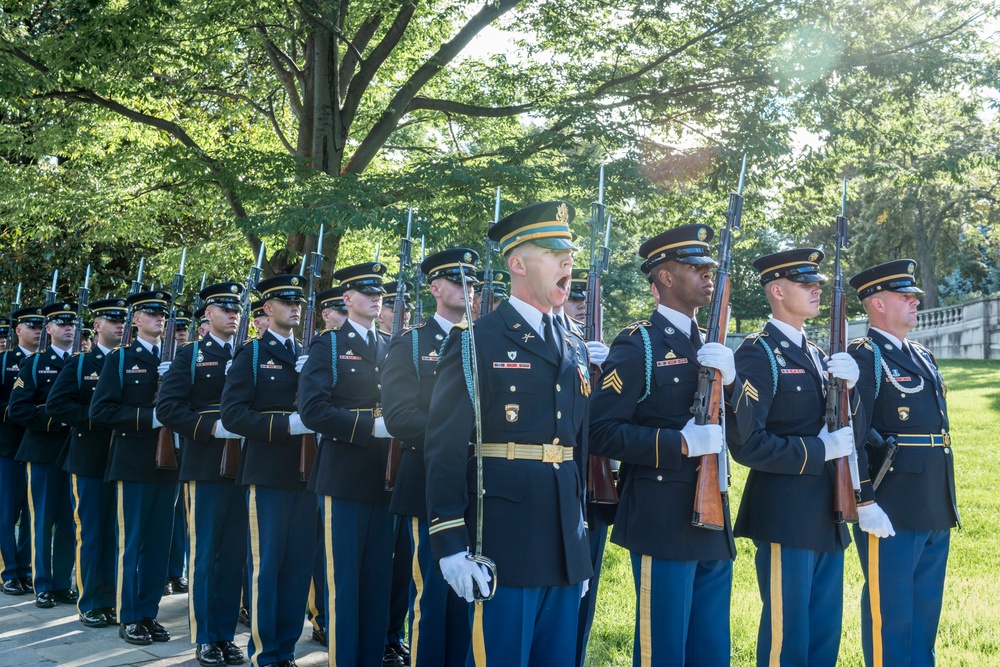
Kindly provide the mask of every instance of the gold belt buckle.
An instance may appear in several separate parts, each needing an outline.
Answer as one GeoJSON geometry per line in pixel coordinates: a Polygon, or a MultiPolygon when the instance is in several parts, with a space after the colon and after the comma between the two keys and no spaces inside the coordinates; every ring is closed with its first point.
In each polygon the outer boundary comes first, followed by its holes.
{"type": "Polygon", "coordinates": [[[561,445],[551,444],[543,444],[543,452],[542,463],[563,463],[563,448],[561,445]]]}
{"type": "Polygon", "coordinates": [[[942,434],[942,441],[944,445],[944,446],[949,447],[951,446],[951,441],[950,434],[946,433],[942,434]]]}

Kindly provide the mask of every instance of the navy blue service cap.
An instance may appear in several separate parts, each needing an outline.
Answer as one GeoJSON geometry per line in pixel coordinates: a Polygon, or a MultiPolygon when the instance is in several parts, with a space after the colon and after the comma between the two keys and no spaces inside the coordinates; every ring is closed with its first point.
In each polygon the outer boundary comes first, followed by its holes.
{"type": "Polygon", "coordinates": [[[198,322],[199,326],[205,323],[209,320],[206,315],[206,307],[202,307],[197,309],[194,313],[194,317],[198,322]]]}
{"type": "Polygon", "coordinates": [[[81,330],[81,337],[84,339],[92,339],[94,332],[94,324],[91,320],[83,323],[81,330]]]}
{"type": "Polygon", "coordinates": [[[587,287],[591,269],[587,268],[575,268],[572,270],[569,299],[586,299],[587,293],[587,287]]]}
{"type": "MultiPolygon", "coordinates": [[[[493,270],[491,290],[493,294],[494,298],[505,298],[507,295],[507,285],[509,281],[509,273],[505,270],[493,270]]],[[[482,283],[485,279],[485,271],[479,271],[476,275],[477,282],[482,283]]]]}
{"type": "Polygon", "coordinates": [[[465,273],[465,280],[469,283],[475,284],[480,281],[476,279],[475,267],[479,260],[479,256],[476,251],[468,248],[453,248],[438,252],[425,259],[420,266],[421,271],[426,275],[429,282],[442,277],[450,281],[460,284],[462,283],[462,273],[465,273]]]}
{"type": "Polygon", "coordinates": [[[383,284],[383,276],[386,270],[386,265],[378,262],[369,262],[343,268],[335,272],[333,277],[340,282],[344,291],[354,290],[364,294],[386,294],[383,284]]]}
{"type": "Polygon", "coordinates": [[[9,318],[4,317],[0,317],[0,336],[4,336],[9,332],[10,326],[10,322],[9,318]]]}
{"type": "Polygon", "coordinates": [[[925,292],[917,286],[914,274],[916,269],[916,261],[909,259],[900,259],[884,263],[865,270],[849,279],[849,284],[857,290],[859,299],[863,299],[873,294],[884,291],[919,294],[921,295],[925,292]]]}
{"type": "Polygon", "coordinates": [[[343,313],[347,313],[347,308],[343,298],[344,290],[341,286],[336,286],[323,291],[317,294],[317,301],[321,310],[328,309],[343,313]]]}
{"type": "Polygon", "coordinates": [[[251,307],[251,313],[253,318],[263,317],[267,315],[266,314],[263,309],[263,307],[265,302],[264,298],[256,301],[252,302],[251,307]]]}
{"type": "Polygon", "coordinates": [[[128,302],[123,298],[109,298],[91,302],[88,307],[95,318],[100,317],[113,322],[124,322],[127,316],[127,312],[128,302]]]}
{"type": "Polygon", "coordinates": [[[697,265],[706,264],[717,264],[710,254],[709,241],[714,237],[714,229],[704,224],[694,223],[675,227],[645,241],[639,248],[639,254],[644,260],[640,267],[643,272],[648,274],[654,266],[667,261],[676,261],[680,263],[697,265]]]}
{"type": "Polygon", "coordinates": [[[190,325],[193,313],[190,310],[182,308],[177,308],[175,311],[175,326],[177,330],[183,331],[188,329],[190,325]]]}
{"type": "MultiPolygon", "coordinates": [[[[398,284],[395,278],[385,281],[384,286],[386,292],[383,298],[383,305],[389,307],[393,307],[397,297],[397,290],[398,284]]],[[[404,281],[404,299],[408,299],[414,292],[414,284],[408,281],[404,281]]]]}
{"type": "Polygon", "coordinates": [[[42,308],[42,313],[45,318],[46,324],[53,323],[64,325],[75,324],[77,320],[77,307],[75,303],[67,301],[63,301],[48,305],[42,308]]]}
{"type": "Polygon", "coordinates": [[[15,326],[19,324],[25,324],[30,327],[35,328],[41,328],[44,323],[44,317],[42,313],[42,307],[38,306],[27,306],[16,311],[11,315],[15,326]]]}
{"type": "Polygon", "coordinates": [[[168,314],[170,309],[171,301],[171,297],[170,293],[160,290],[153,290],[138,293],[127,298],[127,302],[133,306],[133,310],[154,314],[168,314]]]}
{"type": "MultiPolygon", "coordinates": [[[[233,282],[221,282],[207,286],[199,292],[199,296],[202,300],[205,306],[214,305],[230,311],[240,312],[242,308],[241,300],[244,289],[241,284],[233,282]]],[[[200,319],[200,315],[196,312],[195,317],[200,319]]]]}
{"type": "Polygon", "coordinates": [[[304,276],[293,274],[282,274],[260,281],[257,288],[262,296],[262,301],[275,300],[296,303],[305,303],[303,285],[307,282],[304,276]]]}
{"type": "Polygon", "coordinates": [[[753,266],[761,275],[761,284],[764,285],[776,279],[785,278],[797,283],[813,283],[824,284],[828,281],[828,277],[820,272],[819,264],[825,256],[822,251],[814,248],[800,248],[780,252],[764,256],[754,261],[753,266]]]}
{"type": "Polygon", "coordinates": [[[546,249],[560,250],[564,249],[579,250],[573,243],[574,235],[569,226],[575,216],[575,208],[566,202],[558,201],[551,201],[531,205],[507,216],[499,221],[488,230],[489,238],[498,243],[501,254],[505,254],[519,245],[529,242],[546,249]]]}

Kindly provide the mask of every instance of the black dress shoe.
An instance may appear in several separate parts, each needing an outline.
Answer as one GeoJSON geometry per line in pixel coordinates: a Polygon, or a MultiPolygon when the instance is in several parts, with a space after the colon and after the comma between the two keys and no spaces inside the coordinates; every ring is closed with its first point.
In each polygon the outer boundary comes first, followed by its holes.
{"type": "Polygon", "coordinates": [[[79,620],[86,626],[96,628],[107,627],[108,623],[108,620],[102,610],[96,609],[98,610],[90,610],[79,614],[79,620]]]}
{"type": "Polygon", "coordinates": [[[400,656],[387,645],[384,649],[383,659],[382,663],[383,667],[401,667],[404,665],[403,658],[400,656]]]}
{"type": "Polygon", "coordinates": [[[244,664],[245,660],[244,654],[241,648],[232,641],[221,641],[216,643],[221,650],[227,665],[239,665],[244,664]]]}
{"type": "Polygon", "coordinates": [[[3,583],[2,590],[4,594],[15,596],[20,596],[25,594],[28,592],[24,587],[20,579],[13,579],[3,583]]]}
{"type": "Polygon", "coordinates": [[[187,593],[189,589],[187,577],[180,576],[178,577],[170,577],[167,579],[171,582],[174,593],[187,593]]]}
{"type": "Polygon", "coordinates": [[[33,577],[24,577],[20,579],[22,586],[26,592],[30,593],[34,592],[33,581],[33,577]]]}
{"type": "Polygon", "coordinates": [[[321,628],[319,629],[313,629],[311,636],[312,640],[324,646],[328,646],[328,642],[327,635],[325,629],[321,628]]]}
{"type": "Polygon", "coordinates": [[[155,619],[151,618],[145,618],[142,622],[148,633],[152,641],[157,642],[166,642],[170,640],[170,632],[155,619]]]}
{"type": "Polygon", "coordinates": [[[119,636],[124,639],[127,643],[138,645],[150,645],[152,642],[150,635],[143,623],[137,622],[135,623],[122,623],[119,627],[119,636]]]}
{"type": "Polygon", "coordinates": [[[196,657],[198,662],[205,667],[220,667],[226,663],[222,651],[216,643],[205,643],[203,644],[198,644],[196,648],[196,657]]]}
{"type": "Polygon", "coordinates": [[[44,591],[46,592],[37,593],[35,605],[40,608],[51,608],[57,606],[52,592],[44,591]]]}
{"type": "Polygon", "coordinates": [[[57,602],[69,604],[74,604],[78,601],[78,596],[77,592],[71,589],[60,589],[62,590],[53,591],[53,597],[57,602]]]}
{"type": "Polygon", "coordinates": [[[118,620],[116,611],[114,607],[107,607],[102,610],[106,618],[109,625],[118,625],[118,620]]]}
{"type": "Polygon", "coordinates": [[[409,645],[403,642],[390,642],[386,648],[390,649],[403,659],[403,665],[410,665],[410,649],[409,645]]]}
{"type": "Polygon", "coordinates": [[[168,578],[164,586],[163,595],[168,596],[172,595],[174,592],[173,584],[170,578],[168,578]]]}
{"type": "Polygon", "coordinates": [[[249,608],[245,607],[241,607],[239,613],[239,622],[246,626],[250,627],[251,623],[250,612],[249,608]]]}

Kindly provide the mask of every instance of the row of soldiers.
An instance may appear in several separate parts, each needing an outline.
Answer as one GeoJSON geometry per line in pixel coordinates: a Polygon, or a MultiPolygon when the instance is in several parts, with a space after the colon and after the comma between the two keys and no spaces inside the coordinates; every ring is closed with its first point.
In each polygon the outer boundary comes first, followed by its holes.
{"type": "Polygon", "coordinates": [[[77,526],[77,587],[82,621],[100,614],[131,644],[170,639],[156,619],[178,480],[183,484],[190,535],[190,628],[199,662],[207,667],[244,661],[234,638],[245,572],[247,580],[252,664],[292,666],[304,609],[326,600],[322,630],[332,664],[372,667],[385,660],[394,550],[399,555],[401,527],[412,553],[408,652],[397,661],[421,665],[584,665],[606,534],[631,555],[636,593],[634,665],[730,664],[729,612],[736,536],[752,539],[762,606],[756,658],[760,665],[834,665],[840,648],[844,552],[852,536],[833,514],[833,460],[857,456],[860,519],[853,529],[866,581],[862,596],[862,640],[866,665],[932,665],[951,528],[958,522],[944,383],[931,353],[905,337],[915,324],[920,292],[911,260],[893,260],[851,278],[872,325],[867,335],[831,357],[807,340],[802,325],[820,313],[823,252],[806,247],[763,257],[754,262],[773,314],[763,331],[747,338],[735,354],[719,342],[705,342],[695,318],[714,293],[711,227],[693,223],[665,231],[640,245],[641,266],[657,305],[651,316],[622,330],[610,347],[584,339],[577,310],[588,296],[573,279],[573,207],[550,201],[508,215],[488,230],[506,261],[511,293],[480,319],[471,310],[478,253],[462,247],[437,252],[420,264],[437,308],[426,321],[390,336],[375,326],[386,299],[385,264],[367,263],[338,270],[339,286],[317,296],[327,328],[304,353],[294,335],[306,297],[302,275],[279,275],[259,283],[262,335],[233,350],[243,286],[224,282],[203,289],[205,333],[165,364],[158,358],[170,294],[156,290],[129,296],[138,336],[128,347],[114,347],[124,325],[126,299],[92,303],[97,339],[90,353],[67,357],[76,308],[66,303],[16,314],[18,346],[4,354],[5,429],[19,429],[16,446],[1,451],[3,581],[24,581],[28,569],[16,570],[15,525],[21,505],[10,490],[27,474],[35,595],[72,602],[72,585],[49,575],[73,548],[48,527],[68,519],[57,513],[69,499],[77,526]],[[727,451],[750,470],[737,520],[715,531],[691,525],[695,481],[702,460],[727,451]],[[621,461],[618,506],[587,503],[587,471],[591,453],[621,461]],[[724,419],[699,425],[690,412],[701,368],[717,373],[723,384],[724,419]],[[831,432],[824,423],[824,394],[833,379],[850,387],[852,424],[831,432]],[[180,435],[180,470],[156,468],[156,440],[163,426],[180,435]],[[241,444],[237,477],[223,477],[225,451],[235,441],[241,444]],[[385,490],[393,439],[403,449],[393,490],[385,490]],[[44,318],[52,343],[31,356],[31,336],[44,318]],[[310,467],[303,439],[319,443],[310,467]]]}

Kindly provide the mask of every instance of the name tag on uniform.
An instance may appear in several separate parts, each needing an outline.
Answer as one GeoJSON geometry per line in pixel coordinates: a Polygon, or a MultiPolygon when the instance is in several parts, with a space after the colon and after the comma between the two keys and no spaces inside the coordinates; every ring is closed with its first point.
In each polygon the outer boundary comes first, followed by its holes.
{"type": "Polygon", "coordinates": [[[493,369],[530,369],[532,364],[528,363],[521,363],[493,362],[493,369]]]}
{"type": "Polygon", "coordinates": [[[689,363],[687,358],[675,358],[677,359],[662,360],[657,362],[655,366],[660,367],[689,363]]]}
{"type": "Polygon", "coordinates": [[[345,360],[362,360],[362,356],[352,355],[339,355],[338,359],[345,360]]]}
{"type": "Polygon", "coordinates": [[[215,366],[219,365],[219,361],[214,361],[210,362],[203,362],[197,363],[198,368],[199,367],[206,366],[215,366]]]}
{"type": "Polygon", "coordinates": [[[891,382],[893,379],[899,382],[908,382],[913,379],[909,376],[902,376],[894,375],[893,377],[889,377],[887,374],[886,379],[887,382],[891,382]]]}
{"type": "Polygon", "coordinates": [[[806,373],[806,369],[794,368],[783,368],[779,371],[784,374],[802,374],[806,373]]]}
{"type": "Polygon", "coordinates": [[[126,369],[125,372],[126,374],[133,373],[144,373],[148,372],[144,369],[134,368],[130,369],[126,369]]]}
{"type": "Polygon", "coordinates": [[[439,356],[422,356],[421,359],[423,361],[430,361],[435,362],[439,360],[439,356]]]}
{"type": "Polygon", "coordinates": [[[37,372],[40,374],[54,374],[60,372],[56,369],[41,369],[37,372]]]}
{"type": "Polygon", "coordinates": [[[261,363],[260,368],[264,369],[273,370],[278,370],[282,368],[282,366],[281,365],[273,364],[262,364],[261,363]]]}

